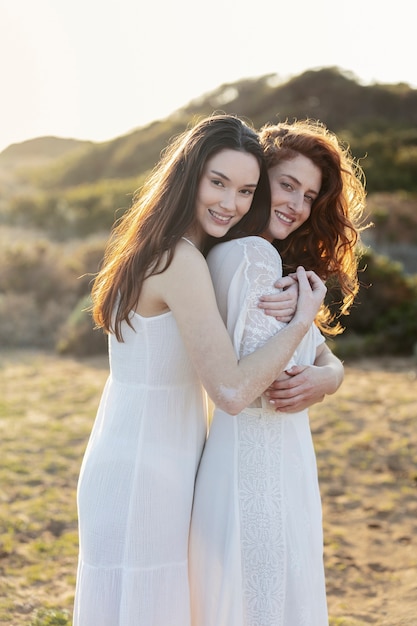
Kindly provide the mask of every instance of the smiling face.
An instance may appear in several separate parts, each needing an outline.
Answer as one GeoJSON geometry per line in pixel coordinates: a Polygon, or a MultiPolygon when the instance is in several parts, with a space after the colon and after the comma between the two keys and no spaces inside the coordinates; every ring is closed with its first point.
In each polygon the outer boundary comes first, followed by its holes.
{"type": "Polygon", "coordinates": [[[302,225],[310,215],[313,202],[319,194],[322,182],[321,170],[308,158],[299,154],[292,159],[283,161],[268,170],[271,190],[271,215],[269,225],[263,235],[270,243],[275,239],[282,240],[302,225]]]}
{"type": "Polygon", "coordinates": [[[231,149],[224,149],[216,154],[206,162],[203,173],[199,182],[196,201],[196,218],[194,228],[188,233],[197,245],[202,245],[206,236],[221,237],[249,211],[258,182],[260,174],[260,169],[257,159],[249,153],[231,149]]]}

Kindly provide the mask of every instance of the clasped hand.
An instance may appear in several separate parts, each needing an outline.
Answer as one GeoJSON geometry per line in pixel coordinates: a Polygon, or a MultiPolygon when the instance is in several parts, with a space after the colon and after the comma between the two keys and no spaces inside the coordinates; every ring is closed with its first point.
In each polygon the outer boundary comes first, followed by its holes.
{"type": "MultiPolygon", "coordinates": [[[[282,373],[280,377],[266,390],[265,395],[277,411],[290,413],[300,411],[318,402],[323,401],[325,394],[318,384],[318,378],[320,374],[317,367],[308,365],[297,365],[282,373]]],[[[282,290],[274,294],[266,295],[261,297],[258,306],[268,315],[275,317],[278,321],[288,323],[293,317],[297,307],[299,291],[298,282],[294,273],[277,280],[273,287],[282,290]]]]}

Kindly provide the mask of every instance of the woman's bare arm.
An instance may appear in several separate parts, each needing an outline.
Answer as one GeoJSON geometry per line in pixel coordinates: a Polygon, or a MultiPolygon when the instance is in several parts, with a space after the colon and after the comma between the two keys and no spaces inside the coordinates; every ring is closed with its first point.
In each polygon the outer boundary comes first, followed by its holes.
{"type": "Polygon", "coordinates": [[[305,272],[301,267],[296,271],[299,284],[299,296],[297,308],[291,322],[281,331],[255,352],[238,361],[230,338],[219,313],[207,263],[202,255],[195,249],[188,246],[178,246],[170,267],[161,274],[154,275],[149,279],[155,299],[164,300],[173,313],[192,361],[203,384],[214,403],[228,413],[237,414],[259,396],[282,372],[298,344],[309,328],[323,300],[326,290],[322,281],[312,272],[305,272]]]}

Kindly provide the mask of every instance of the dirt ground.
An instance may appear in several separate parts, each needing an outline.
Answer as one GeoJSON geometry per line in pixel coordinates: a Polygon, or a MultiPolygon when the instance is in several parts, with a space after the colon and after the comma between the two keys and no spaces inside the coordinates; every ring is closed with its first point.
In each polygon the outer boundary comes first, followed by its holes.
{"type": "MultiPolygon", "coordinates": [[[[311,409],[311,424],[316,448],[322,497],[326,571],[330,626],[355,626],[366,624],[381,626],[417,626],[417,359],[385,358],[346,363],[344,383],[337,393],[311,409]]],[[[67,624],[66,620],[35,621],[39,611],[45,609],[71,612],[76,571],[77,543],[75,491],[81,459],[107,372],[107,359],[78,360],[35,353],[1,353],[0,358],[0,425],[2,432],[0,443],[0,622],[9,626],[67,624]]]]}
{"type": "Polygon", "coordinates": [[[346,366],[345,381],[337,393],[311,409],[311,422],[317,453],[322,500],[325,543],[325,557],[329,610],[332,625],[374,624],[381,626],[417,626],[417,362],[404,359],[363,360],[346,366]]]}

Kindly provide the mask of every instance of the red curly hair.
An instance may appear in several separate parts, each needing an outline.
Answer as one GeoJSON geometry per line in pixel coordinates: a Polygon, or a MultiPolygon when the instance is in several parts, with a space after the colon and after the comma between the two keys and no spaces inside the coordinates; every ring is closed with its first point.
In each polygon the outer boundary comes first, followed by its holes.
{"type": "Polygon", "coordinates": [[[347,314],[359,289],[358,271],[360,232],[364,228],[362,224],[366,198],[364,173],[358,162],[353,157],[350,152],[326,126],[320,122],[307,119],[264,126],[259,133],[264,150],[268,170],[282,161],[290,160],[300,154],[308,158],[322,171],[322,183],[320,191],[312,206],[311,214],[304,224],[282,241],[275,240],[273,244],[281,255],[286,273],[291,272],[299,265],[315,271],[331,287],[336,285],[340,291],[342,300],[332,304],[333,314],[327,305],[323,306],[315,322],[326,335],[336,335],[344,331],[339,323],[331,325],[336,316],[347,314]]]}

